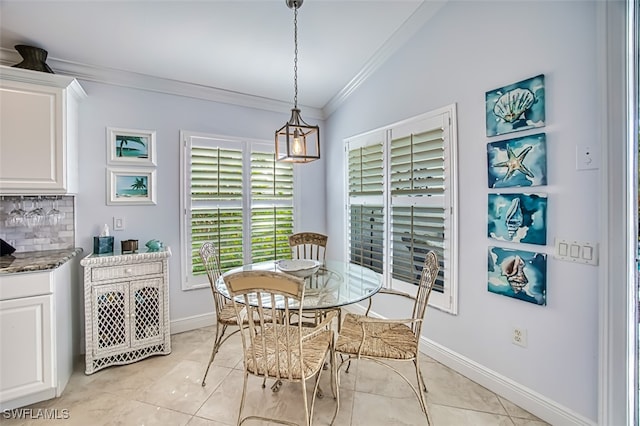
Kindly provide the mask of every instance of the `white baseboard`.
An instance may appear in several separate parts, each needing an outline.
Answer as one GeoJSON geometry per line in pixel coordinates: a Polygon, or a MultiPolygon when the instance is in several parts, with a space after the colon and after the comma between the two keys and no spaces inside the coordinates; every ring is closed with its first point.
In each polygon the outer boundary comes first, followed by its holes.
{"type": "MultiPolygon", "coordinates": [[[[518,383],[509,378],[489,369],[466,357],[422,336],[420,343],[420,352],[428,356],[517,405],[552,425],[573,426],[596,426],[597,423],[518,383]]],[[[351,305],[347,310],[354,313],[364,314],[365,308],[360,305],[351,305]]],[[[371,311],[370,316],[379,318],[383,317],[371,311]]]]}
{"type": "Polygon", "coordinates": [[[596,426],[595,422],[518,383],[513,380],[483,366],[424,337],[421,337],[420,348],[421,352],[501,396],[549,423],[555,425],[596,426]]]}
{"type": "Polygon", "coordinates": [[[173,320],[170,323],[170,330],[171,334],[175,334],[184,332],[189,331],[200,328],[215,325],[216,321],[215,313],[206,314],[189,317],[173,320]]]}

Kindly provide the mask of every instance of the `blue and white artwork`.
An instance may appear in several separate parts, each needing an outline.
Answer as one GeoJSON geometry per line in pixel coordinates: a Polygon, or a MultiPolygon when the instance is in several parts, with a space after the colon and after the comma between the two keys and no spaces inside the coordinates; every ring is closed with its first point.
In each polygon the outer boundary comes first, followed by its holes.
{"type": "Polygon", "coordinates": [[[546,254],[526,251],[494,247],[489,247],[488,254],[488,291],[539,305],[546,305],[546,281],[547,267],[546,254]]]}
{"type": "Polygon", "coordinates": [[[493,90],[486,93],[486,136],[492,136],[534,128],[543,127],[545,123],[545,101],[544,74],[493,90]]]}
{"type": "Polygon", "coordinates": [[[517,193],[513,194],[488,194],[488,237],[499,240],[542,245],[546,245],[546,221],[547,199],[546,194],[532,194],[517,193]]]}
{"type": "Polygon", "coordinates": [[[488,180],[488,188],[519,187],[547,185],[546,137],[543,133],[523,137],[494,142],[487,144],[488,180]]]}

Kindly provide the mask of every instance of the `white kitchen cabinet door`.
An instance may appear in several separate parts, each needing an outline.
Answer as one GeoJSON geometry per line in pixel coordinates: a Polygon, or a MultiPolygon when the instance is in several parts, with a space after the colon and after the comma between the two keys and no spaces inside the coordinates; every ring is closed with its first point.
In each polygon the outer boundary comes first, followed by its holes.
{"type": "Polygon", "coordinates": [[[53,333],[51,320],[52,302],[52,295],[44,295],[31,297],[0,301],[0,356],[3,360],[0,364],[0,401],[11,400],[43,391],[50,391],[55,397],[53,366],[52,341],[53,333]]]}
{"type": "Polygon", "coordinates": [[[87,95],[76,80],[70,77],[8,67],[0,66],[0,148],[0,194],[72,194],[77,192],[78,181],[77,138],[78,128],[77,117],[79,100],[87,95]]]}

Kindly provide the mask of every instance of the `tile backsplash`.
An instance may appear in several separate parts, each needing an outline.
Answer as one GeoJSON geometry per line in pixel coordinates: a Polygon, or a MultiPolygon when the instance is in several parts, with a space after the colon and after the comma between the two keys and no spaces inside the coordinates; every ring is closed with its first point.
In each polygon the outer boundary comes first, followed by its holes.
{"type": "Polygon", "coordinates": [[[75,201],[74,196],[56,196],[46,195],[40,196],[0,196],[0,237],[15,248],[17,252],[74,248],[75,244],[75,201]],[[39,207],[42,209],[40,215],[33,211],[39,207]],[[21,209],[25,212],[16,214],[16,209],[21,209]],[[54,208],[61,212],[56,215],[54,208]]]}

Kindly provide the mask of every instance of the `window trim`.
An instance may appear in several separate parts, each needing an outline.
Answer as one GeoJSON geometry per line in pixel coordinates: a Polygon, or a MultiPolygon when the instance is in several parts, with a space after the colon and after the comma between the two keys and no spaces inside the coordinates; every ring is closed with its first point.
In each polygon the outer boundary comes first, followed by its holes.
{"type": "MultiPolygon", "coordinates": [[[[390,178],[390,160],[391,140],[399,136],[392,134],[393,129],[401,129],[402,132],[430,119],[448,115],[449,124],[448,128],[443,129],[444,137],[449,141],[444,143],[445,173],[448,177],[449,183],[447,187],[448,194],[444,200],[445,211],[449,212],[445,220],[445,227],[448,231],[448,255],[445,293],[433,292],[430,297],[429,305],[437,309],[454,315],[458,314],[458,209],[457,124],[456,103],[347,138],[343,141],[345,145],[345,228],[349,230],[349,208],[351,204],[349,190],[349,168],[348,157],[350,149],[367,145],[374,141],[383,141],[383,167],[384,173],[382,204],[386,216],[384,224],[385,244],[383,251],[383,265],[388,265],[391,259],[390,228],[391,203],[390,178]]],[[[396,280],[391,277],[391,268],[386,268],[382,276],[384,286],[411,293],[415,293],[415,285],[396,280]]],[[[344,242],[345,261],[349,261],[350,256],[349,247],[349,233],[346,232],[344,242]]],[[[369,198],[365,196],[360,199],[366,203],[374,200],[378,195],[369,198]]]]}

